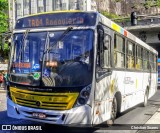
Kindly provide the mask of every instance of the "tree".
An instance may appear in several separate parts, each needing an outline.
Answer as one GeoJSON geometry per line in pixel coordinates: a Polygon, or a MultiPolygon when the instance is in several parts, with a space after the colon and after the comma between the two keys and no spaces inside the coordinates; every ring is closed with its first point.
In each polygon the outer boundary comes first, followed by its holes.
{"type": "Polygon", "coordinates": [[[156,3],[157,6],[160,7],[160,0],[157,0],[156,3]]]}
{"type": "Polygon", "coordinates": [[[0,0],[0,33],[5,32],[8,30],[8,16],[7,12],[8,8],[8,4],[7,0],[0,0]]]}
{"type": "Polygon", "coordinates": [[[8,49],[9,51],[8,47],[6,47],[7,44],[3,44],[5,45],[5,50],[3,52],[2,47],[2,38],[4,37],[3,34],[4,33],[8,31],[8,12],[7,14],[8,10],[8,1],[6,0],[0,0],[0,43],[1,49],[0,47],[0,52],[3,57],[5,56],[5,58],[8,54],[8,49]]]}

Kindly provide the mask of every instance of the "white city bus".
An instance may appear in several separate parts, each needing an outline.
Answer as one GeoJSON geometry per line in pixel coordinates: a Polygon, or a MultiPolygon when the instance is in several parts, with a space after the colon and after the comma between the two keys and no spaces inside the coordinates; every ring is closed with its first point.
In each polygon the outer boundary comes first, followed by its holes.
{"type": "Polygon", "coordinates": [[[90,12],[70,11],[68,12],[55,12],[39,14],[22,18],[16,22],[15,30],[13,32],[13,38],[11,46],[11,51],[8,76],[9,83],[7,88],[8,92],[7,105],[7,110],[8,116],[13,118],[30,120],[53,124],[68,125],[73,126],[82,124],[92,126],[106,121],[115,119],[120,113],[140,103],[144,103],[146,107],[148,98],[154,95],[157,89],[157,57],[158,53],[148,45],[98,12],[90,12]]]}

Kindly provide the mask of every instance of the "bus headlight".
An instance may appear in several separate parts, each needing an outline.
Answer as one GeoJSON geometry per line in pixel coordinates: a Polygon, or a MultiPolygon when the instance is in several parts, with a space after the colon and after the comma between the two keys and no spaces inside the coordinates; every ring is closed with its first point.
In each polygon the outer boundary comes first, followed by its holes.
{"type": "Polygon", "coordinates": [[[81,90],[80,94],[78,98],[75,106],[80,106],[86,104],[89,98],[91,89],[91,86],[90,85],[81,90]]]}

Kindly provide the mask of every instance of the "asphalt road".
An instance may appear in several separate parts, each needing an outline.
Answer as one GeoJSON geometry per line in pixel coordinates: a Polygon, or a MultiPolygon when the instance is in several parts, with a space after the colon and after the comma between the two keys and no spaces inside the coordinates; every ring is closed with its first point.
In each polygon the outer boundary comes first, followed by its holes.
{"type": "MultiPolygon", "coordinates": [[[[54,125],[44,124],[30,121],[13,119],[8,117],[6,113],[6,98],[5,93],[1,93],[0,96],[0,124],[17,124],[24,125],[33,124],[31,125],[37,124],[42,126],[42,131],[47,130],[57,133],[61,132],[62,133],[74,133],[78,132],[79,133],[83,132],[98,133],[141,133],[160,133],[160,130],[153,131],[151,130],[131,130],[131,127],[136,126],[140,126],[145,124],[153,115],[160,107],[160,90],[158,90],[156,94],[150,99],[147,107],[143,107],[140,105],[137,106],[124,112],[120,117],[115,120],[115,124],[113,126],[109,127],[104,123],[101,125],[96,126],[98,127],[92,128],[73,128],[60,126],[54,125]]],[[[5,131],[0,131],[0,133],[2,132],[3,133],[5,131]]]]}

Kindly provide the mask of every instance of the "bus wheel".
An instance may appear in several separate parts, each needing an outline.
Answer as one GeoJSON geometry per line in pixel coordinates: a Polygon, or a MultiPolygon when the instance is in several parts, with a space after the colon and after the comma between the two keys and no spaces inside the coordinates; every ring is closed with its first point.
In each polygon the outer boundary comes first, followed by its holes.
{"type": "Polygon", "coordinates": [[[113,98],[112,107],[111,114],[111,118],[114,119],[116,118],[117,114],[117,99],[115,98],[113,98]]]}
{"type": "Polygon", "coordinates": [[[117,116],[117,102],[116,98],[113,98],[112,106],[111,111],[111,119],[107,121],[107,125],[109,126],[113,125],[114,121],[117,116]]]}
{"type": "Polygon", "coordinates": [[[148,102],[148,89],[147,89],[144,96],[144,101],[143,106],[146,107],[148,102]]]}

